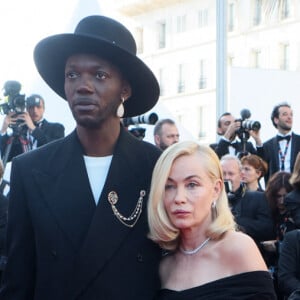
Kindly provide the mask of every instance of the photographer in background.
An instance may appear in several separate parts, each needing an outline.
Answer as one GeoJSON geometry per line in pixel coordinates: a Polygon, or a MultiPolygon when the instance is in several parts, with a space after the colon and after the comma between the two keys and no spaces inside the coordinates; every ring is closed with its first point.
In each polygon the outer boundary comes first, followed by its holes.
{"type": "Polygon", "coordinates": [[[229,154],[241,157],[248,153],[252,154],[256,154],[256,149],[252,143],[247,140],[252,135],[256,143],[258,138],[259,140],[259,128],[256,133],[255,131],[246,129],[241,126],[243,119],[250,117],[250,112],[247,110],[242,110],[241,115],[242,119],[236,119],[231,113],[227,112],[224,113],[219,117],[217,127],[217,134],[221,136],[221,137],[218,143],[212,144],[210,146],[216,153],[220,158],[226,154],[229,154]],[[244,117],[243,111],[248,112],[244,117]]]}
{"type": "Polygon", "coordinates": [[[0,145],[1,153],[1,158],[3,159],[4,165],[8,162],[12,160],[12,158],[22,153],[27,152],[59,138],[64,137],[64,132],[65,130],[63,125],[59,123],[51,123],[44,119],[45,103],[43,98],[40,95],[34,94],[26,99],[26,111],[17,114],[15,111],[11,111],[5,116],[0,133],[1,133],[1,141],[0,145]]]}

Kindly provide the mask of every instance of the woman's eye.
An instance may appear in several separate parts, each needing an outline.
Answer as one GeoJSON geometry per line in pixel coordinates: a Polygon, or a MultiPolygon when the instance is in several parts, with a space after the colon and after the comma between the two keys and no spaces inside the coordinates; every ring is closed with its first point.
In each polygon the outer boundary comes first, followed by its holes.
{"type": "Polygon", "coordinates": [[[169,190],[175,187],[173,186],[175,185],[170,184],[166,184],[165,186],[165,190],[169,190]]]}
{"type": "Polygon", "coordinates": [[[189,184],[188,182],[188,186],[189,188],[193,188],[197,186],[198,185],[194,182],[190,182],[189,184]]]}

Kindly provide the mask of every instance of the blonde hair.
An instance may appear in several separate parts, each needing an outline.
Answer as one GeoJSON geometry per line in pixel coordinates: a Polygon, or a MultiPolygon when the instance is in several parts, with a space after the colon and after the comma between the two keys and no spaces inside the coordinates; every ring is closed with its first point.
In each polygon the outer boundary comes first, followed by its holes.
{"type": "MultiPolygon", "coordinates": [[[[148,206],[148,219],[150,231],[149,234],[149,238],[160,245],[163,248],[167,250],[173,250],[177,249],[179,242],[179,231],[170,221],[164,206],[164,202],[163,202],[165,187],[171,168],[175,160],[179,157],[196,153],[200,154],[203,159],[203,164],[209,177],[213,180],[220,179],[223,181],[222,171],[219,159],[215,153],[210,147],[198,144],[192,141],[184,141],[169,146],[162,154],[157,162],[153,171],[148,206]]],[[[233,216],[230,210],[226,193],[223,185],[219,198],[216,202],[217,215],[208,228],[205,234],[212,239],[220,239],[223,234],[230,230],[234,230],[236,227],[233,216]]]]}

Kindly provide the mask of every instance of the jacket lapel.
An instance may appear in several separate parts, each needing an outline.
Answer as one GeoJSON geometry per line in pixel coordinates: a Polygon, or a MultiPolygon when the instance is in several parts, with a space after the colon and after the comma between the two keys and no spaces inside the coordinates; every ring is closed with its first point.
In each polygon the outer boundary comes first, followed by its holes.
{"type": "Polygon", "coordinates": [[[41,187],[40,192],[44,194],[42,197],[51,211],[59,226],[73,246],[75,251],[79,248],[85,236],[95,209],[95,204],[89,183],[82,155],[83,153],[75,132],[67,138],[63,148],[57,150],[57,152],[44,163],[49,165],[44,170],[51,170],[50,173],[41,172],[33,169],[33,173],[34,179],[38,182],[37,187],[41,187]]]}
{"type": "MultiPolygon", "coordinates": [[[[136,160],[136,151],[135,147],[131,147],[132,141],[128,142],[129,137],[127,133],[122,132],[118,143],[116,147],[105,185],[102,192],[97,208],[92,220],[91,225],[84,243],[76,260],[75,265],[74,275],[70,285],[73,296],[78,295],[83,288],[87,286],[90,281],[95,278],[107,262],[115,253],[126,238],[133,229],[125,225],[117,218],[116,213],[113,212],[112,207],[108,200],[108,193],[115,192],[118,196],[118,201],[115,205],[119,213],[125,217],[129,217],[136,207],[140,195],[140,191],[147,188],[142,178],[144,178],[143,174],[137,174],[133,171],[140,168],[135,167],[141,163],[136,160]]],[[[146,204],[144,201],[144,211],[146,204]]]]}
{"type": "Polygon", "coordinates": [[[293,133],[292,132],[291,149],[291,162],[290,160],[291,167],[291,172],[293,171],[296,158],[298,153],[300,149],[299,141],[299,137],[293,133]]]}

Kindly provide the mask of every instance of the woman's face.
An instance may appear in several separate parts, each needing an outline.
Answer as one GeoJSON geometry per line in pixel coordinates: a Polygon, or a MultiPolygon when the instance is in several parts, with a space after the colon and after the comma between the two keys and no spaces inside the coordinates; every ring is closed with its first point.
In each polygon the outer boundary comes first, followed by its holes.
{"type": "Polygon", "coordinates": [[[246,184],[258,181],[259,175],[260,177],[260,172],[256,170],[253,166],[247,163],[244,163],[242,166],[242,172],[241,170],[242,177],[242,181],[246,183],[246,184]]]}
{"type": "Polygon", "coordinates": [[[284,204],[284,197],[286,196],[287,192],[285,188],[283,187],[281,188],[277,191],[276,197],[276,201],[277,207],[279,211],[280,214],[282,214],[286,212],[286,208],[284,204]]]}
{"type": "Polygon", "coordinates": [[[190,229],[204,225],[205,226],[211,222],[211,207],[213,202],[217,200],[221,191],[222,185],[221,179],[213,180],[208,176],[206,165],[199,153],[196,153],[192,155],[185,155],[180,157],[175,160],[171,169],[165,186],[164,205],[169,218],[172,224],[179,229],[183,230],[190,229]]]}

